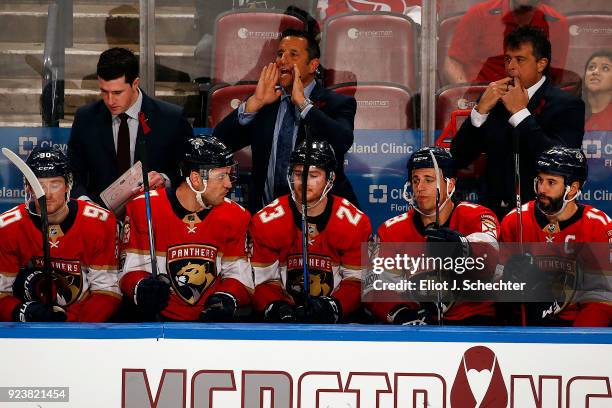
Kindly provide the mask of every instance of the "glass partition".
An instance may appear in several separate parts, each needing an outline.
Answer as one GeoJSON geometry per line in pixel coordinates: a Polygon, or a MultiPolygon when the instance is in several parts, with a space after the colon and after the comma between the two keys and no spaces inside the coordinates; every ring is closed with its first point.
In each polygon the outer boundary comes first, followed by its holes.
{"type": "MultiPolygon", "coordinates": [[[[366,210],[381,214],[378,221],[407,209],[401,197],[406,159],[416,148],[434,141],[447,147],[455,129],[459,127],[489,82],[505,76],[502,53],[504,34],[517,24],[532,24],[544,28],[552,43],[550,79],[567,91],[583,97],[587,104],[587,128],[584,147],[594,170],[595,187],[590,196],[606,197],[610,160],[610,92],[605,81],[587,79],[586,62],[593,53],[612,49],[612,3],[605,0],[572,1],[568,0],[440,0],[428,3],[417,0],[156,0],[154,25],[155,61],[155,97],[182,106],[194,128],[212,128],[252,93],[263,64],[273,61],[280,31],[291,27],[307,29],[320,40],[321,55],[318,79],[323,86],[356,98],[355,141],[346,158],[346,169],[366,210]]],[[[69,134],[25,130],[42,127],[70,127],[76,108],[99,98],[95,69],[100,52],[112,46],[125,46],[139,53],[141,13],[138,0],[8,1],[0,3],[0,19],[3,29],[0,35],[0,138],[2,145],[17,148],[25,156],[35,141],[47,134],[58,144],[65,145],[69,134]]],[[[478,184],[479,164],[465,177],[478,184]]],[[[243,169],[249,171],[248,152],[243,152],[243,169]]],[[[593,201],[602,208],[605,202],[593,201]]]]}

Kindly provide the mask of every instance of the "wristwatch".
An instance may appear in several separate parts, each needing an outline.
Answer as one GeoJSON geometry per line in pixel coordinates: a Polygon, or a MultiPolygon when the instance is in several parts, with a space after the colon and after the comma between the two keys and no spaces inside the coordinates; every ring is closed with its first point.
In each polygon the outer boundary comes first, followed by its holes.
{"type": "Polygon", "coordinates": [[[310,105],[312,105],[312,101],[308,98],[306,97],[302,103],[298,105],[298,108],[300,112],[302,112],[310,105]]]}

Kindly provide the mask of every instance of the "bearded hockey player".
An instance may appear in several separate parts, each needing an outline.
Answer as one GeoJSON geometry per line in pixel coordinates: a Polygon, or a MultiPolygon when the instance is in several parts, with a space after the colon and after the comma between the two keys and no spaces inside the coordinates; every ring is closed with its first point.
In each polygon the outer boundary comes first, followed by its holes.
{"type": "Polygon", "coordinates": [[[612,221],[608,215],[592,206],[575,202],[587,178],[588,170],[586,157],[581,150],[558,146],[550,149],[541,154],[536,162],[537,177],[533,180],[537,199],[523,205],[521,218],[515,208],[502,221],[501,242],[523,242],[525,254],[511,256],[504,269],[504,275],[529,282],[533,276],[545,276],[544,280],[534,282],[534,286],[544,283],[564,282],[562,290],[552,293],[553,298],[538,302],[524,303],[524,324],[536,325],[609,326],[612,319],[612,287],[609,278],[611,270],[608,247],[612,242],[612,221]],[[522,238],[517,227],[522,217],[522,238]],[[538,245],[529,243],[546,243],[538,245]]]}
{"type": "MultiPolygon", "coordinates": [[[[480,205],[452,200],[455,189],[456,174],[453,158],[447,150],[439,147],[424,147],[413,154],[408,161],[407,166],[409,179],[405,186],[404,197],[413,205],[407,212],[388,220],[378,228],[381,256],[393,256],[397,254],[385,254],[385,243],[412,243],[403,247],[413,256],[424,254],[433,258],[484,257],[487,261],[475,277],[488,283],[494,273],[497,261],[499,224],[493,212],[480,205]],[[408,194],[410,185],[412,189],[412,199],[408,194]]],[[[369,308],[379,321],[395,324],[420,325],[440,323],[439,318],[446,324],[494,324],[495,310],[492,302],[456,302],[451,301],[419,302],[405,301],[399,293],[377,293],[369,290],[367,297],[369,308]]],[[[414,274],[414,278],[425,276],[437,276],[438,271],[422,268],[414,274]]],[[[459,272],[449,271],[451,275],[459,277],[459,272]]]]}
{"type": "Polygon", "coordinates": [[[291,153],[288,171],[288,179],[291,195],[281,196],[254,215],[250,230],[253,243],[252,261],[256,285],[253,301],[255,311],[263,314],[264,321],[272,322],[291,322],[336,323],[349,316],[360,307],[362,266],[361,257],[361,244],[367,242],[371,233],[370,221],[366,215],[344,199],[328,194],[333,184],[336,161],[333,150],[326,141],[315,141],[308,147],[305,142],[291,153]],[[309,296],[304,295],[302,244],[302,220],[301,211],[303,198],[306,200],[307,209],[309,296]],[[302,174],[307,154],[309,165],[306,198],[302,194],[302,174]]]}
{"type": "Polygon", "coordinates": [[[50,271],[44,272],[41,211],[38,201],[34,198],[31,186],[25,181],[26,202],[0,215],[0,321],[59,321],[104,322],[118,309],[121,297],[117,282],[117,227],[115,218],[112,213],[90,202],[69,200],[72,179],[67,158],[58,148],[36,147],[29,156],[26,162],[40,182],[45,193],[49,227],[50,271]]]}
{"type": "Polygon", "coordinates": [[[144,195],[135,198],[127,205],[122,245],[123,268],[120,274],[120,287],[124,294],[135,303],[138,310],[150,315],[156,315],[165,320],[192,321],[233,321],[238,308],[249,304],[253,285],[251,269],[246,252],[246,233],[251,215],[241,206],[226,198],[236,178],[236,164],[229,149],[216,138],[209,136],[195,136],[186,142],[184,157],[181,166],[181,175],[186,178],[176,189],[162,188],[150,192],[155,247],[159,276],[155,278],[151,276],[146,208],[144,195]]]}

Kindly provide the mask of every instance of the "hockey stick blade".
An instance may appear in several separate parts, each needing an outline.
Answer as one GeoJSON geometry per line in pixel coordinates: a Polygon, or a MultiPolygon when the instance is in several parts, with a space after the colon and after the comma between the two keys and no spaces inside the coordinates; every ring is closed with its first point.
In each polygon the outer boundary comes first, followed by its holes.
{"type": "Polygon", "coordinates": [[[39,199],[45,195],[44,191],[40,183],[35,175],[31,169],[27,165],[19,156],[9,149],[3,147],[2,152],[7,159],[13,163],[19,169],[26,179],[32,188],[36,198],[39,199]]]}

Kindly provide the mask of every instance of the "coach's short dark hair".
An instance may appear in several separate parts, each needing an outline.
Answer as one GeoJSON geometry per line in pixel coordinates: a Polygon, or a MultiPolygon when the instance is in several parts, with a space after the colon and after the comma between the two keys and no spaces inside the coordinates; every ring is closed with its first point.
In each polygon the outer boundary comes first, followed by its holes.
{"type": "Polygon", "coordinates": [[[138,59],[132,51],[124,48],[115,47],[105,51],[100,55],[97,67],[97,75],[104,80],[109,81],[125,76],[125,83],[132,84],[139,74],[139,63],[138,59]]]}
{"type": "Polygon", "coordinates": [[[283,31],[281,35],[281,40],[287,37],[291,36],[295,37],[304,38],[307,42],[307,50],[310,61],[315,58],[320,59],[320,48],[318,43],[312,35],[307,32],[302,30],[292,29],[288,29],[283,31]]]}
{"type": "Polygon", "coordinates": [[[534,57],[539,60],[545,57],[548,61],[547,69],[550,65],[551,61],[551,44],[544,31],[539,28],[531,26],[521,26],[509,33],[504,40],[504,50],[509,49],[515,50],[519,48],[522,44],[529,43],[532,45],[534,57]]]}

